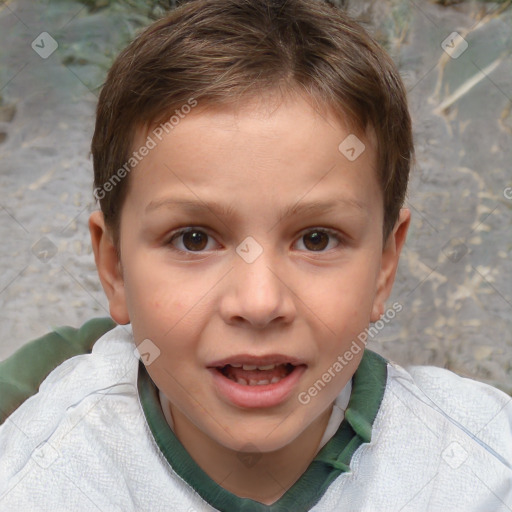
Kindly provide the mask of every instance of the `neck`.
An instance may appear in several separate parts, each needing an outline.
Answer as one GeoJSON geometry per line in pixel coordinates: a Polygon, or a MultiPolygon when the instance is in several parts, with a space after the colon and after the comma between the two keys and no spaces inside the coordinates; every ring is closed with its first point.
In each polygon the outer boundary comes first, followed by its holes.
{"type": "Polygon", "coordinates": [[[179,410],[169,404],[173,420],[175,434],[190,455],[206,474],[220,486],[239,497],[248,498],[269,505],[276,501],[299,479],[317,454],[320,442],[329,420],[332,410],[332,405],[289,444],[275,451],[262,453],[244,453],[235,451],[220,444],[208,436],[187,419],[179,410]]]}

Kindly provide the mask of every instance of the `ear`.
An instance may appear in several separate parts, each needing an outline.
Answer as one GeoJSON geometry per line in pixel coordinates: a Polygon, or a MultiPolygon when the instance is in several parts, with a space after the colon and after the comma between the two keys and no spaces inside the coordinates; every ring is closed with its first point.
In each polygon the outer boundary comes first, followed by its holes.
{"type": "Polygon", "coordinates": [[[377,322],[384,313],[385,303],[389,296],[394,282],[399,260],[400,254],[405,241],[410,222],[410,209],[401,209],[399,217],[392,232],[385,242],[382,255],[381,266],[377,283],[377,288],[370,321],[377,322]]]}
{"type": "Polygon", "coordinates": [[[120,259],[119,259],[110,234],[105,224],[102,211],[96,211],[91,214],[89,221],[89,227],[96,265],[101,283],[109,302],[110,316],[119,324],[126,324],[130,321],[126,305],[125,288],[120,259]]]}

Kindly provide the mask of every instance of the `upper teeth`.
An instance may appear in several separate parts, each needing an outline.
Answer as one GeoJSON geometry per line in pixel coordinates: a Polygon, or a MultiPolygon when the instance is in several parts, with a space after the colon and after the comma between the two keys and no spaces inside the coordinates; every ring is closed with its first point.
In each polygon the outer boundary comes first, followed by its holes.
{"type": "Polygon", "coordinates": [[[244,369],[242,370],[250,371],[258,369],[259,370],[273,370],[276,366],[277,365],[273,364],[262,366],[243,364],[231,364],[232,367],[238,368],[242,367],[244,369]]]}

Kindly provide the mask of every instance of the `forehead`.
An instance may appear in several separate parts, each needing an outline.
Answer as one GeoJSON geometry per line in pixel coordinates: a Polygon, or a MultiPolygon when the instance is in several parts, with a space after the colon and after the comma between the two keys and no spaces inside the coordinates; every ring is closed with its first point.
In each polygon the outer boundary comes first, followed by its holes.
{"type": "Polygon", "coordinates": [[[171,122],[161,124],[138,132],[133,145],[135,151],[145,145],[153,147],[132,171],[129,196],[140,208],[147,209],[150,204],[163,203],[170,194],[179,194],[184,203],[203,199],[227,200],[229,204],[247,208],[259,206],[267,201],[271,211],[280,211],[295,200],[307,199],[313,201],[328,198],[334,202],[341,200],[368,209],[383,205],[377,178],[377,155],[376,140],[372,129],[363,134],[354,133],[349,124],[332,112],[321,110],[300,95],[284,97],[279,101],[268,101],[267,97],[253,99],[236,109],[230,108],[197,107],[173,118],[171,122]]]}

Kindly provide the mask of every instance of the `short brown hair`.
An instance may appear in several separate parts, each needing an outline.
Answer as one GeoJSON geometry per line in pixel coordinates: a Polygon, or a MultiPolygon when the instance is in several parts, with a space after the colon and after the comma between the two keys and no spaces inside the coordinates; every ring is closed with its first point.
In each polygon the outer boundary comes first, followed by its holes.
{"type": "Polygon", "coordinates": [[[95,130],[92,142],[95,193],[117,248],[119,241],[120,214],[128,187],[127,166],[137,128],[163,123],[174,111],[193,100],[217,107],[232,106],[239,100],[266,92],[301,90],[323,107],[348,121],[354,128],[363,132],[370,126],[375,130],[378,147],[378,175],[384,199],[384,239],[391,232],[404,201],[413,154],[413,140],[405,90],[397,70],[390,57],[360,25],[327,0],[192,0],[171,11],[166,17],[152,24],[119,55],[110,70],[99,97],[95,130]]]}

